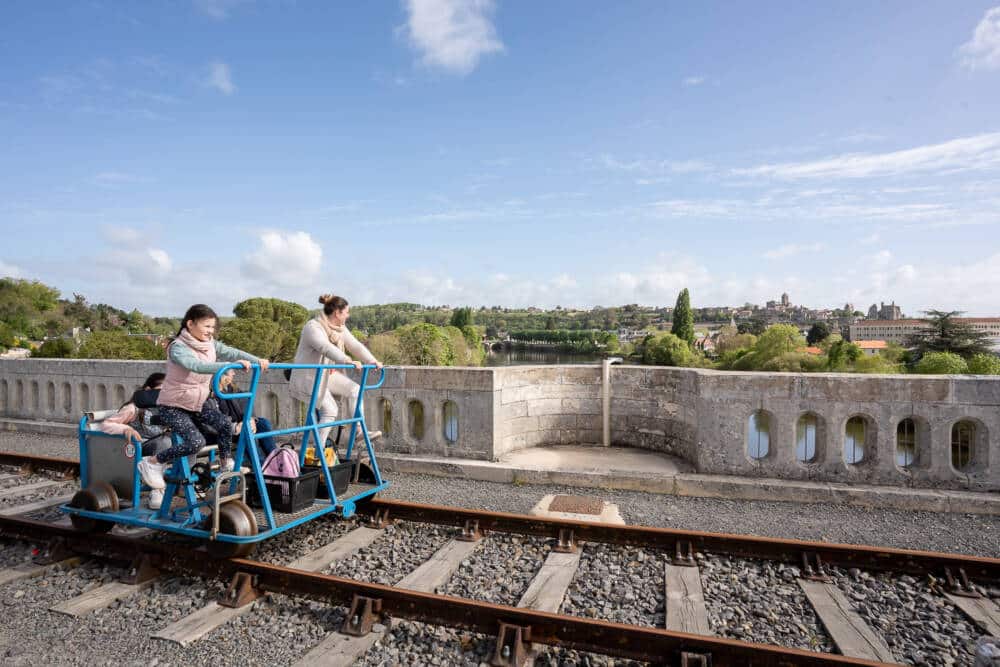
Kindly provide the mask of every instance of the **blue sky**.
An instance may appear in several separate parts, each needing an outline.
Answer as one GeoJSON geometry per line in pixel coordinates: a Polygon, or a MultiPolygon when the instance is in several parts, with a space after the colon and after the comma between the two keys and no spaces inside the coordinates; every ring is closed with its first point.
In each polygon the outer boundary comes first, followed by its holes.
{"type": "Polygon", "coordinates": [[[822,308],[894,300],[910,315],[932,306],[1000,316],[1000,6],[990,2],[770,3],[608,3],[423,0],[372,3],[195,0],[188,2],[9,2],[0,29],[0,274],[38,279],[98,301],[157,314],[177,314],[192,302],[207,302],[223,312],[248,295],[280,296],[311,306],[321,292],[337,292],[356,304],[406,300],[430,304],[527,306],[668,305],[687,286],[696,306],[760,303],[788,290],[794,302],[822,308]]]}

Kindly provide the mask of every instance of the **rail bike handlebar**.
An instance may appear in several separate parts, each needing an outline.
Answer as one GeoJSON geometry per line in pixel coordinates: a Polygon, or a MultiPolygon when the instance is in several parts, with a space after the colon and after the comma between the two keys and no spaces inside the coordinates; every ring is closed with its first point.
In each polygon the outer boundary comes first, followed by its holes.
{"type": "MultiPolygon", "coordinates": [[[[319,372],[326,370],[362,370],[362,381],[360,385],[360,392],[380,388],[385,381],[385,366],[380,368],[373,364],[362,365],[359,369],[353,364],[305,364],[283,363],[271,363],[267,368],[278,370],[313,370],[319,372]],[[367,384],[368,372],[373,369],[381,370],[378,382],[374,384],[367,384]]],[[[253,397],[259,380],[261,370],[259,363],[252,363],[249,370],[252,374],[249,391],[234,393],[223,392],[220,386],[221,377],[230,370],[244,370],[243,365],[238,363],[228,363],[213,374],[211,385],[212,390],[216,397],[225,400],[231,400],[241,398],[249,399],[253,397]]]]}

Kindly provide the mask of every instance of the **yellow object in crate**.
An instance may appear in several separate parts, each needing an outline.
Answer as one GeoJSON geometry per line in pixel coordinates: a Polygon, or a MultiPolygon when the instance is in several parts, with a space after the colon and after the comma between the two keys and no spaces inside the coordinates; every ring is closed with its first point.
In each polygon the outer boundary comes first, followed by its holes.
{"type": "MultiPolygon", "coordinates": [[[[305,458],[305,464],[310,466],[319,465],[319,458],[316,454],[314,446],[307,447],[305,458]]],[[[337,461],[336,451],[332,448],[324,448],[326,462],[327,466],[331,466],[336,465],[337,461]]]]}

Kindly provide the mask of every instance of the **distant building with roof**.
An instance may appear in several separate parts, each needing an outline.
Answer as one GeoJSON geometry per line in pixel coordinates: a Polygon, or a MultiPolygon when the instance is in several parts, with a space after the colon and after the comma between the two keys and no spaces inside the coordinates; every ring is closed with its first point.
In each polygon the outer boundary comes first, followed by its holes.
{"type": "MultiPolygon", "coordinates": [[[[905,344],[909,337],[927,328],[929,321],[921,319],[899,319],[895,320],[862,320],[850,325],[849,335],[851,342],[866,341],[883,341],[892,343],[905,344]]],[[[1000,339],[1000,317],[992,318],[953,318],[955,322],[966,324],[977,330],[985,333],[991,338],[1000,339]]]]}

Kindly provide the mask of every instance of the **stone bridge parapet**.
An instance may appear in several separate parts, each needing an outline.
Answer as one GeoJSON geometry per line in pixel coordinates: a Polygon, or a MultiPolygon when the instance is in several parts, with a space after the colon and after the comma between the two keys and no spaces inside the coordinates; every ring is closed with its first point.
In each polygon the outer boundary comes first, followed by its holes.
{"type": "MultiPolygon", "coordinates": [[[[905,486],[1000,491],[1000,377],[762,373],[615,365],[611,371],[611,443],[660,451],[689,461],[699,473],[836,482],[854,482],[905,486]]],[[[601,442],[603,388],[598,364],[480,368],[390,367],[384,386],[366,397],[365,412],[370,427],[385,432],[380,448],[397,453],[496,460],[511,451],[540,445],[601,442]]],[[[84,411],[119,407],[148,374],[163,368],[162,362],[28,359],[0,361],[0,417],[74,423],[84,411]]],[[[255,411],[284,428],[302,423],[304,407],[289,396],[282,374],[271,370],[262,381],[255,411]]]]}

